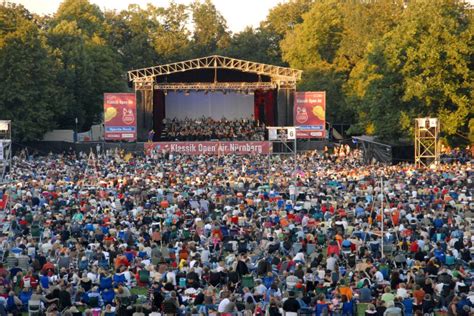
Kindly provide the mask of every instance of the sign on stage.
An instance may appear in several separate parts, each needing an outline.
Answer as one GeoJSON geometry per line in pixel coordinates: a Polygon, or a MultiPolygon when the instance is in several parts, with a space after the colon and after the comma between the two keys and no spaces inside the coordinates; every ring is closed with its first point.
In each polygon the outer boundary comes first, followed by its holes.
{"type": "Polygon", "coordinates": [[[211,141],[207,142],[163,142],[145,143],[145,152],[149,155],[153,149],[156,153],[176,153],[190,155],[199,155],[203,154],[208,155],[245,154],[269,154],[272,150],[272,146],[270,142],[262,141],[211,141]]]}
{"type": "Polygon", "coordinates": [[[124,141],[136,141],[137,136],[136,107],[136,98],[134,93],[104,93],[104,122],[105,134],[104,136],[105,140],[124,141]]]}
{"type": "Polygon", "coordinates": [[[294,124],[297,128],[296,134],[297,138],[325,138],[326,136],[325,120],[326,112],[326,95],[324,91],[319,92],[295,92],[294,109],[294,124]]]}

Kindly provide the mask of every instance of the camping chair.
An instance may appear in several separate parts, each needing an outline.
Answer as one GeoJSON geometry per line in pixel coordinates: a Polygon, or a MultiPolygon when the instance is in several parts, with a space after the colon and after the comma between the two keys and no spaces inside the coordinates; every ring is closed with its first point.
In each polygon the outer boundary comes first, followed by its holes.
{"type": "Polygon", "coordinates": [[[302,248],[303,247],[301,243],[294,243],[292,247],[291,252],[294,255],[296,255],[302,248]]]}
{"type": "Polygon", "coordinates": [[[101,277],[99,282],[99,286],[101,290],[108,289],[112,288],[113,284],[113,282],[112,277],[108,276],[106,277],[101,277]]]}
{"type": "Polygon", "coordinates": [[[40,224],[35,223],[31,226],[30,230],[32,237],[37,241],[39,241],[41,237],[41,229],[39,225],[40,224]]]}
{"type": "Polygon", "coordinates": [[[385,244],[384,242],[383,249],[383,253],[388,256],[392,256],[393,252],[394,252],[395,248],[394,244],[385,244]]]}
{"type": "Polygon", "coordinates": [[[92,296],[94,297],[89,297],[88,303],[89,307],[94,308],[100,307],[99,306],[99,297],[97,296],[92,296]]]}
{"type": "Polygon", "coordinates": [[[28,315],[31,316],[41,315],[42,314],[41,301],[39,300],[30,300],[28,304],[28,315]]]}
{"type": "Polygon", "coordinates": [[[255,283],[254,279],[252,275],[244,275],[246,276],[242,276],[242,287],[246,287],[250,289],[254,288],[255,284],[255,283]]]}
{"type": "Polygon", "coordinates": [[[190,239],[191,234],[189,229],[184,229],[180,231],[182,232],[182,238],[183,240],[187,240],[190,239]]]}
{"type": "Polygon", "coordinates": [[[149,284],[150,280],[150,272],[147,270],[143,269],[138,272],[138,286],[146,286],[149,284]]]}
{"type": "Polygon", "coordinates": [[[307,244],[306,247],[307,247],[306,249],[306,253],[307,255],[311,255],[315,250],[316,249],[316,245],[314,244],[307,244]]]}
{"type": "Polygon", "coordinates": [[[357,314],[355,315],[360,316],[365,316],[365,313],[368,307],[369,303],[358,303],[356,304],[357,314]]]}

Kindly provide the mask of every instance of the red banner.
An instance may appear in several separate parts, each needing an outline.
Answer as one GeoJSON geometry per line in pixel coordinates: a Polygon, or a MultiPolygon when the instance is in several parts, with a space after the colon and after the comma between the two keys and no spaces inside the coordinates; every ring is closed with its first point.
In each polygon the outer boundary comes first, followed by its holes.
{"type": "Polygon", "coordinates": [[[135,141],[137,137],[136,110],[136,99],[134,93],[104,93],[104,122],[105,134],[104,136],[105,140],[116,140],[120,141],[124,140],[129,141],[135,141]]]}
{"type": "Polygon", "coordinates": [[[295,92],[294,111],[294,126],[297,127],[297,138],[322,138],[326,137],[325,121],[326,107],[326,94],[323,90],[322,92],[295,92]]]}
{"type": "Polygon", "coordinates": [[[145,143],[145,151],[148,155],[153,150],[159,153],[169,152],[172,153],[176,153],[188,155],[199,155],[204,154],[209,155],[242,154],[269,154],[272,150],[271,142],[245,141],[234,141],[213,142],[153,142],[145,143]]]}

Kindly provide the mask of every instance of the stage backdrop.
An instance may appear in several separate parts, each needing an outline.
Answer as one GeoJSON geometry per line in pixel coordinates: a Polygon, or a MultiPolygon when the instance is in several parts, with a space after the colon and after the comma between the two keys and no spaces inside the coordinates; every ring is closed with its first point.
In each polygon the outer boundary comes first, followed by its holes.
{"type": "Polygon", "coordinates": [[[326,93],[324,92],[295,92],[294,111],[294,124],[297,128],[297,138],[322,138],[326,137],[325,121],[326,105],[326,93]]]}
{"type": "Polygon", "coordinates": [[[104,122],[105,134],[104,136],[105,140],[130,141],[136,141],[137,136],[136,115],[136,98],[134,93],[104,93],[104,122]]]}
{"type": "Polygon", "coordinates": [[[189,118],[193,118],[210,117],[218,120],[224,117],[228,119],[242,119],[240,118],[250,119],[254,113],[254,96],[240,93],[228,92],[225,95],[221,92],[208,92],[210,93],[191,91],[187,94],[182,92],[177,93],[169,91],[166,97],[166,117],[170,119],[176,118],[180,119],[189,118]]]}
{"type": "Polygon", "coordinates": [[[146,154],[150,154],[152,150],[161,153],[167,152],[170,153],[176,153],[190,155],[199,155],[203,154],[208,155],[244,154],[249,154],[253,155],[260,154],[269,154],[272,150],[272,146],[270,142],[260,141],[224,141],[220,142],[149,142],[144,144],[146,154]]]}

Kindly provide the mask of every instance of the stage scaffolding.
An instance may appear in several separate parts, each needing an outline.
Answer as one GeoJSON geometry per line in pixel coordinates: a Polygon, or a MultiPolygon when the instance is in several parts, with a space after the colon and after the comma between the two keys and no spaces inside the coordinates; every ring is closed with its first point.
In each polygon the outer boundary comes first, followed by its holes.
{"type": "Polygon", "coordinates": [[[216,55],[211,56],[128,71],[128,79],[133,85],[137,98],[138,135],[139,139],[145,140],[148,132],[153,126],[153,110],[154,90],[163,91],[166,95],[167,91],[178,91],[182,92],[195,91],[223,92],[232,91],[250,94],[257,90],[277,90],[277,111],[278,115],[277,124],[283,126],[293,123],[292,111],[292,96],[296,88],[296,83],[301,79],[302,71],[295,69],[242,60],[216,55]],[[158,77],[164,78],[184,72],[197,70],[214,71],[214,80],[202,82],[198,76],[191,82],[161,82],[158,77]],[[223,82],[218,80],[218,70],[231,71],[252,74],[259,78],[251,82],[223,82]],[[260,80],[263,76],[264,80],[260,80]]]}
{"type": "Polygon", "coordinates": [[[7,120],[0,120],[0,184],[5,183],[7,179],[7,176],[11,168],[12,150],[11,125],[11,121],[7,120]]]}
{"type": "Polygon", "coordinates": [[[438,164],[440,160],[439,140],[438,142],[440,127],[439,120],[436,118],[417,118],[415,121],[415,163],[418,168],[423,167],[428,167],[434,164],[438,164]]]}

